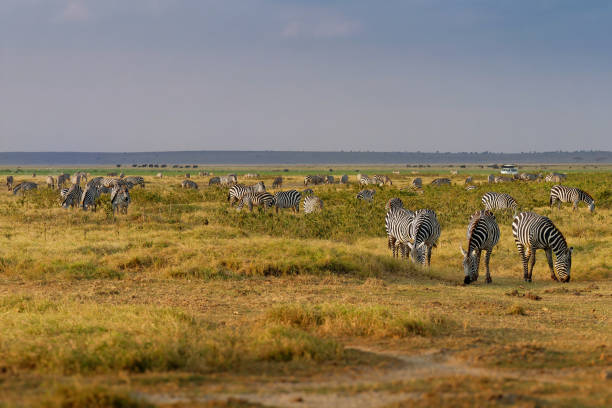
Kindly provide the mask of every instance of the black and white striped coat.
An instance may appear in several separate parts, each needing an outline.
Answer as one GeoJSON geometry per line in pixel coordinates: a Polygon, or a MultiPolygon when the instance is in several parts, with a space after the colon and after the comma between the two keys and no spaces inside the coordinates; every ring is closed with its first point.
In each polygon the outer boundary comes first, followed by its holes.
{"type": "Polygon", "coordinates": [[[562,234],[556,227],[550,219],[532,212],[521,212],[514,219],[512,225],[513,234],[517,248],[522,260],[524,276],[524,280],[528,282],[532,282],[532,274],[536,259],[535,256],[537,249],[544,249],[547,259],[552,279],[564,282],[569,282],[570,278],[572,247],[568,247],[565,239],[562,234]],[[554,262],[552,257],[553,251],[556,258],[554,262]]]}
{"type": "Polygon", "coordinates": [[[357,177],[358,183],[361,185],[365,185],[374,184],[374,181],[368,176],[364,174],[358,174],[357,177]]]}
{"type": "Polygon", "coordinates": [[[425,265],[425,262],[429,267],[431,259],[432,248],[436,246],[441,233],[440,225],[434,211],[429,209],[422,209],[415,212],[414,220],[411,226],[411,230],[410,234],[414,241],[413,245],[410,252],[411,259],[416,262],[425,265]]]}
{"type": "Polygon", "coordinates": [[[314,195],[309,195],[304,198],[303,205],[303,210],[305,214],[309,214],[314,212],[321,211],[323,208],[323,204],[322,200],[318,197],[314,195]]]}
{"type": "Polygon", "coordinates": [[[110,197],[113,213],[118,212],[125,214],[127,214],[129,204],[131,203],[131,200],[128,187],[125,185],[118,185],[112,188],[110,197]]]}
{"type": "Polygon", "coordinates": [[[100,195],[100,191],[98,186],[93,185],[91,186],[86,186],[85,190],[82,193],[80,201],[80,206],[84,211],[91,208],[91,211],[95,212],[97,208],[97,200],[100,195]]]}
{"type": "Polygon", "coordinates": [[[73,207],[73,208],[79,205],[82,193],[82,189],[79,184],[74,184],[67,190],[66,190],[64,195],[64,190],[62,190],[63,202],[62,200],[61,206],[64,208],[73,207]]]}
{"type": "Polygon", "coordinates": [[[145,186],[145,182],[143,177],[139,176],[128,176],[123,179],[128,185],[131,188],[136,185],[140,185],[143,189],[145,186]]]}
{"type": "Polygon", "coordinates": [[[23,182],[14,186],[13,190],[13,194],[18,194],[16,193],[21,192],[23,194],[27,191],[34,190],[32,189],[37,189],[38,185],[36,183],[32,182],[23,182]]]}
{"type": "Polygon", "coordinates": [[[356,196],[357,199],[367,201],[372,201],[373,198],[376,192],[375,190],[369,189],[364,189],[366,190],[361,190],[356,196]]]}
{"type": "Polygon", "coordinates": [[[231,207],[235,202],[239,202],[244,195],[249,192],[266,192],[265,184],[261,181],[251,186],[247,186],[240,184],[236,184],[230,187],[227,198],[231,207]]]}
{"type": "Polygon", "coordinates": [[[281,188],[283,183],[283,179],[280,175],[273,180],[272,188],[281,188]]]}
{"type": "Polygon", "coordinates": [[[7,190],[10,191],[13,187],[14,180],[13,176],[10,175],[6,177],[6,182],[7,190]]]}
{"type": "Polygon", "coordinates": [[[412,223],[414,220],[414,214],[412,211],[399,207],[391,207],[387,212],[385,218],[385,224],[388,240],[388,247],[392,252],[393,257],[397,258],[401,252],[402,258],[406,257],[407,252],[412,246],[412,238],[410,235],[412,223]]]}
{"type": "Polygon", "coordinates": [[[594,211],[595,206],[595,202],[591,195],[581,189],[559,185],[556,185],[551,188],[550,195],[550,204],[551,208],[557,202],[559,210],[562,202],[569,202],[573,204],[573,210],[577,210],[579,202],[583,201],[588,205],[590,212],[594,211]]]}
{"type": "Polygon", "coordinates": [[[317,175],[307,175],[304,179],[304,185],[314,184],[315,185],[322,184],[325,182],[325,178],[323,176],[317,175]]]}
{"type": "Polygon", "coordinates": [[[391,180],[388,176],[384,175],[374,175],[371,179],[371,183],[374,184],[381,186],[388,184],[388,185],[392,185],[392,181],[391,180]]]}
{"type": "Polygon", "coordinates": [[[245,204],[247,206],[252,213],[254,205],[255,206],[259,207],[265,211],[268,208],[272,207],[274,204],[274,196],[267,192],[257,192],[249,191],[243,195],[238,203],[237,209],[241,210],[245,204]]]}
{"type": "Polygon", "coordinates": [[[401,199],[396,197],[394,198],[390,198],[387,202],[385,206],[385,208],[387,211],[392,208],[403,208],[403,203],[401,199]]]}
{"type": "Polygon", "coordinates": [[[274,195],[274,202],[276,214],[280,208],[291,208],[293,212],[299,212],[299,208],[301,199],[301,193],[296,190],[290,190],[286,191],[282,191],[278,192],[274,195]]]}
{"type": "Polygon", "coordinates": [[[515,216],[518,210],[518,205],[515,199],[506,193],[488,192],[482,196],[482,202],[486,210],[490,210],[513,209],[515,216]]]}
{"type": "Polygon", "coordinates": [[[193,189],[198,189],[198,185],[194,181],[187,179],[186,179],[181,182],[181,186],[182,188],[193,189]]]}
{"type": "Polygon", "coordinates": [[[451,184],[451,180],[447,178],[436,178],[438,179],[434,179],[431,183],[431,185],[437,186],[444,185],[449,185],[451,184]]]}
{"type": "Polygon", "coordinates": [[[477,280],[479,275],[479,265],[482,250],[486,251],[485,260],[486,275],[485,282],[490,284],[492,281],[490,273],[489,264],[491,253],[494,247],[498,243],[500,236],[500,230],[494,214],[486,210],[481,210],[473,214],[469,223],[467,231],[468,247],[467,252],[461,247],[461,252],[464,257],[463,261],[464,275],[464,283],[468,284],[477,280]]]}

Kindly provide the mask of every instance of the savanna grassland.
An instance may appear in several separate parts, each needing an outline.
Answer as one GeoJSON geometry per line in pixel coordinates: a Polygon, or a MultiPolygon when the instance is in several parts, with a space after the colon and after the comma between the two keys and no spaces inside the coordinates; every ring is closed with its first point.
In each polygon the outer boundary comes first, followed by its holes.
{"type": "MultiPolygon", "coordinates": [[[[459,168],[459,175],[450,176],[449,168],[399,168],[402,174],[392,174],[392,167],[361,166],[361,173],[390,175],[394,186],[377,187],[373,203],[356,201],[355,168],[334,167],[333,175],[350,174],[352,184],[312,186],[325,205],[319,214],[236,211],[227,204],[227,188],[208,187],[208,178],[189,171],[200,190],[181,189],[182,172],[165,169],[163,179],[153,177],[160,170],[128,169],[125,174],[144,175],[147,187],[131,189],[132,202],[127,215],[113,215],[106,197],[97,212],[60,209],[59,193],[44,186],[45,174],[57,174],[64,169],[0,169],[0,175],[14,174],[16,181],[37,181],[40,189],[16,196],[6,191],[0,193],[0,406],[95,407],[227,407],[500,406],[555,407],[606,406],[612,405],[612,331],[609,318],[612,307],[612,172],[608,166],[552,169],[569,173],[565,184],[589,191],[597,203],[593,214],[582,203],[576,212],[567,203],[559,210],[547,207],[551,182],[486,184],[487,169],[459,168]],[[491,258],[493,284],[464,285],[459,246],[466,247],[465,229],[471,213],[481,208],[480,197],[487,191],[507,192],[516,198],[522,210],[533,210],[552,219],[574,249],[570,284],[551,281],[544,253],[539,251],[532,284],[522,281],[522,267],[510,230],[512,214],[496,213],[502,236],[491,258]],[[391,257],[384,228],[385,202],[397,195],[408,209],[429,208],[436,210],[443,231],[428,270],[391,257]],[[434,177],[451,177],[452,186],[434,187],[427,185],[434,177]],[[414,177],[423,177],[423,193],[406,188],[414,177]],[[462,181],[471,174],[480,188],[467,192],[462,181]]],[[[329,173],[328,168],[280,167],[211,169],[217,175],[236,170],[243,184],[263,180],[270,191],[274,175],[284,175],[284,189],[303,188],[303,174],[329,173]],[[244,180],[246,172],[260,172],[261,178],[244,180]]],[[[99,168],[85,170],[96,176],[112,170],[99,168]]]]}

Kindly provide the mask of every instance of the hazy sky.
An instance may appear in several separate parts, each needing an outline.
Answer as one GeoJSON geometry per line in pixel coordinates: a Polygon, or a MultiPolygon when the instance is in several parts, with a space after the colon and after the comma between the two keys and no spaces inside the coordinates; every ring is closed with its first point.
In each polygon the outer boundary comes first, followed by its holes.
{"type": "Polygon", "coordinates": [[[161,0],[0,0],[0,151],[81,151],[234,150],[520,151],[595,149],[612,150],[612,1],[498,0],[463,1],[409,0],[405,1],[161,0]]]}

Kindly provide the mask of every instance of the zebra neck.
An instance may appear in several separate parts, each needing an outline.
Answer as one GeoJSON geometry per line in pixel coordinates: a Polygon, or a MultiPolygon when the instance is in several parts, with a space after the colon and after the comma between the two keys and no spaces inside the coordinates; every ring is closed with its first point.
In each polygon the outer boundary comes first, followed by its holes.
{"type": "Polygon", "coordinates": [[[568,249],[567,244],[563,236],[562,235],[558,241],[557,241],[555,246],[551,246],[551,248],[557,258],[568,249]]]}

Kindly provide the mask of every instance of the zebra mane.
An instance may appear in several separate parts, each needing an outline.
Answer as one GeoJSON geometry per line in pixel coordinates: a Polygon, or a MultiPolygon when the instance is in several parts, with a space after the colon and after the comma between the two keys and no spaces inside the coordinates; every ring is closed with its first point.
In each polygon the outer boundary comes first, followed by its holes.
{"type": "Polygon", "coordinates": [[[472,216],[468,225],[467,235],[468,243],[468,252],[469,250],[472,239],[473,233],[477,226],[479,221],[485,216],[488,216],[493,215],[494,218],[494,214],[489,211],[485,210],[481,210],[472,215],[472,216]]]}

